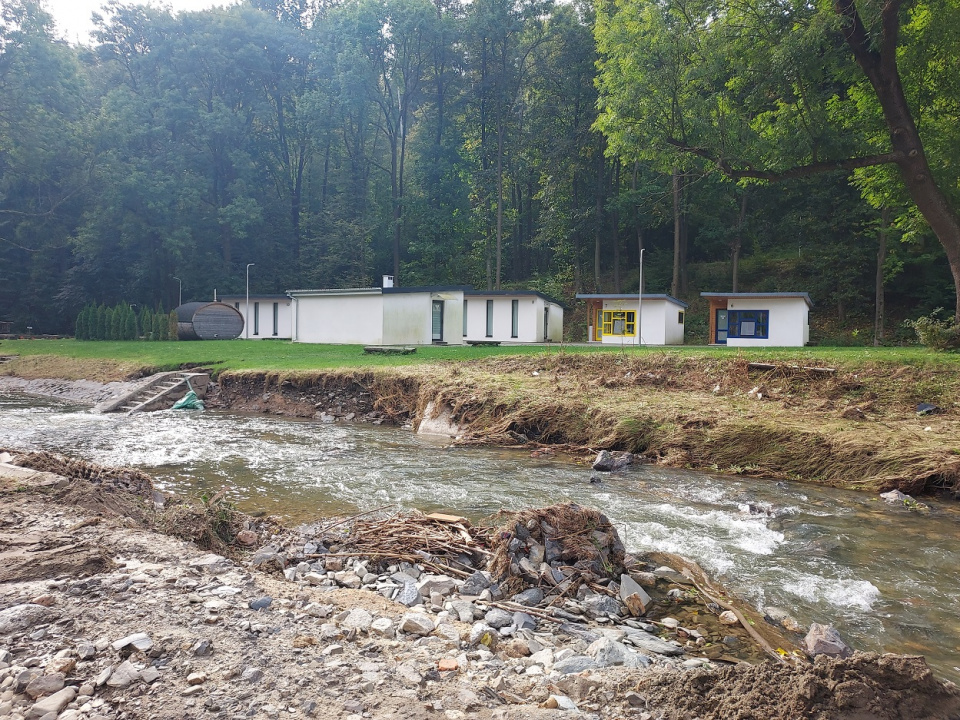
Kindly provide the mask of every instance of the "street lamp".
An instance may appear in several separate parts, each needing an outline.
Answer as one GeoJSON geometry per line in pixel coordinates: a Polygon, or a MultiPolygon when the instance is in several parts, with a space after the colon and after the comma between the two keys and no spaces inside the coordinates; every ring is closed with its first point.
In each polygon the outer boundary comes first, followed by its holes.
{"type": "Polygon", "coordinates": [[[183,304],[182,303],[182,280],[174,276],[173,275],[173,279],[177,280],[179,284],[178,303],[178,307],[183,304]]]}
{"type": "Polygon", "coordinates": [[[254,263],[248,263],[246,266],[246,298],[245,327],[244,326],[245,334],[245,338],[249,340],[249,323],[250,313],[249,290],[249,278],[250,268],[256,264],[254,263]]]}

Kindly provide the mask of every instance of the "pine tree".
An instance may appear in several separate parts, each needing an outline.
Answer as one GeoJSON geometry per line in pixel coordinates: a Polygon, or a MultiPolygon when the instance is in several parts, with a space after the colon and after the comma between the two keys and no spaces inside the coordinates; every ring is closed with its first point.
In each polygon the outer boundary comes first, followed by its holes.
{"type": "Polygon", "coordinates": [[[137,327],[137,322],[135,312],[131,306],[125,303],[125,310],[123,334],[123,339],[128,340],[136,340],[138,336],[137,327]]]}
{"type": "Polygon", "coordinates": [[[106,340],[108,333],[108,309],[102,304],[97,307],[97,329],[94,339],[99,340],[106,340]]]}

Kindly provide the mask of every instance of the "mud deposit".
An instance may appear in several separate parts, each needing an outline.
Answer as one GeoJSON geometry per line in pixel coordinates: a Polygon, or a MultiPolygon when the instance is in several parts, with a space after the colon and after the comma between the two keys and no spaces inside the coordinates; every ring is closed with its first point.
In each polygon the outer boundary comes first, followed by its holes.
{"type": "MultiPolygon", "coordinates": [[[[936,681],[921,658],[860,653],[847,660],[788,666],[776,663],[727,665],[699,658],[654,656],[649,667],[611,666],[561,672],[559,659],[590,652],[582,636],[557,633],[551,623],[539,623],[535,632],[490,644],[471,638],[471,624],[436,607],[410,608],[369,591],[314,584],[308,579],[285,580],[277,563],[256,566],[241,545],[221,546],[219,554],[161,532],[170,500],[163,509],[140,474],[77,471],[78,465],[44,465],[73,477],[9,468],[0,482],[0,554],[5,572],[0,581],[0,717],[93,720],[266,717],[411,719],[639,718],[650,720],[813,718],[911,720],[960,717],[960,695],[954,686],[936,681]]],[[[268,544],[296,548],[298,534],[264,522],[234,515],[228,537],[245,533],[250,549],[268,544]]],[[[200,537],[204,543],[216,538],[221,512],[206,515],[215,533],[200,537]]],[[[608,639],[611,626],[593,623],[583,629],[608,639]]],[[[191,517],[203,520],[203,507],[191,517]]]]}
{"type": "Polygon", "coordinates": [[[702,720],[770,720],[784,718],[803,718],[807,720],[909,720],[919,718],[960,718],[960,697],[955,686],[946,686],[935,679],[921,657],[864,653],[845,660],[832,660],[821,656],[811,665],[798,666],[772,665],[727,667],[711,672],[694,671],[681,685],[675,677],[663,675],[642,680],[636,688],[650,707],[658,708],[664,720],[678,720],[697,717],[702,720]]]}

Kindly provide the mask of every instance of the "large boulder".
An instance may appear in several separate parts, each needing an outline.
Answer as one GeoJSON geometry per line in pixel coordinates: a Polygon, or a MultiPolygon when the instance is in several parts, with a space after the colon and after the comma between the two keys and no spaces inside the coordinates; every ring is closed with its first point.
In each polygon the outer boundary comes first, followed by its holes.
{"type": "Polygon", "coordinates": [[[592,469],[604,472],[610,472],[618,470],[637,462],[637,456],[631,453],[622,451],[614,451],[602,450],[598,454],[592,466],[592,469]]]}
{"type": "Polygon", "coordinates": [[[802,642],[809,656],[825,655],[831,657],[845,658],[850,657],[853,653],[852,649],[843,641],[838,632],[832,625],[823,625],[816,623],[812,623],[809,631],[802,642]]]}

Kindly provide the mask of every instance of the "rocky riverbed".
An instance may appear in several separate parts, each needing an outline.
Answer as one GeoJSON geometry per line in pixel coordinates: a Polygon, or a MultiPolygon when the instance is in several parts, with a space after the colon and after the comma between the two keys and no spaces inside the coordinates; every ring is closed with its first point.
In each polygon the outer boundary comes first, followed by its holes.
{"type": "MultiPolygon", "coordinates": [[[[184,519],[171,531],[199,537],[171,498],[159,498],[135,473],[70,472],[71,477],[7,466],[0,477],[0,717],[75,720],[139,718],[621,718],[960,718],[960,695],[954,686],[938,682],[920,657],[859,654],[845,660],[819,656],[814,662],[738,664],[701,656],[690,620],[634,618],[584,592],[566,608],[573,617],[558,623],[532,604],[509,612],[500,607],[489,576],[446,577],[434,572],[426,556],[422,564],[322,551],[315,531],[293,532],[266,521],[244,518],[234,545],[213,552],[160,530],[172,516],[184,519]]],[[[649,589],[672,589],[665,569],[649,589]]]]}

